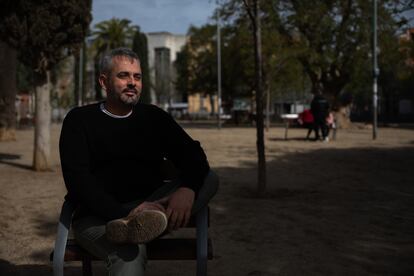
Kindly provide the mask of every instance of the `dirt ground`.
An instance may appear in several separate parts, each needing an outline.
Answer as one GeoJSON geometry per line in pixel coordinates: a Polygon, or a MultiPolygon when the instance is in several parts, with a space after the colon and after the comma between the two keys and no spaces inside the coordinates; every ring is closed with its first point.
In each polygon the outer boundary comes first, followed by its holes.
{"type": "MultiPolygon", "coordinates": [[[[360,128],[338,131],[337,140],[328,143],[304,141],[305,129],[289,129],[289,140],[284,140],[284,128],[273,128],[266,133],[267,175],[267,197],[256,198],[256,141],[254,128],[224,128],[220,130],[210,127],[186,127],[187,131],[201,143],[207,153],[211,165],[221,179],[220,191],[211,203],[211,224],[210,233],[213,240],[214,260],[209,262],[209,275],[244,275],[253,276],[286,275],[414,275],[414,128],[379,128],[377,141],[372,141],[372,130],[360,128]]],[[[52,132],[52,172],[37,173],[30,170],[33,147],[33,130],[29,129],[17,131],[17,142],[0,142],[0,275],[52,275],[48,256],[53,246],[58,216],[65,191],[60,169],[57,148],[60,125],[54,125],[52,132]]],[[[195,264],[190,261],[176,262],[149,262],[148,275],[195,275],[195,264]]],[[[80,269],[76,263],[67,268],[68,275],[80,275],[80,269]]],[[[98,275],[103,275],[102,265],[98,263],[95,267],[98,275]]]]}

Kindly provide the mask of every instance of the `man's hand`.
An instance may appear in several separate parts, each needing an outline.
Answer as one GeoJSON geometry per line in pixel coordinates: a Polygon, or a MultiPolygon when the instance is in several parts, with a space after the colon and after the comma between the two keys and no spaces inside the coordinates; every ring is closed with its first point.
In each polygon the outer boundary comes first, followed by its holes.
{"type": "Polygon", "coordinates": [[[127,217],[128,218],[135,216],[138,212],[140,212],[144,210],[158,210],[163,212],[166,213],[164,206],[157,202],[149,202],[145,201],[132,210],[130,212],[127,217]]]}
{"type": "Polygon", "coordinates": [[[179,227],[183,227],[187,225],[191,215],[191,212],[194,201],[195,195],[194,191],[188,188],[184,187],[180,187],[173,193],[167,197],[161,199],[157,202],[166,206],[166,213],[169,220],[169,230],[175,230],[179,228],[179,227]]]}

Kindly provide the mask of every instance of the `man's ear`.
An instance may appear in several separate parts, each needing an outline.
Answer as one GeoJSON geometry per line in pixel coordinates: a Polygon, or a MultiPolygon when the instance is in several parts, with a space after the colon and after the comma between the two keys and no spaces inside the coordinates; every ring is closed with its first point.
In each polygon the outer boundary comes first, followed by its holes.
{"type": "Polygon", "coordinates": [[[107,91],[107,76],[105,74],[101,74],[99,77],[99,80],[98,78],[100,86],[106,91],[107,91]]]}

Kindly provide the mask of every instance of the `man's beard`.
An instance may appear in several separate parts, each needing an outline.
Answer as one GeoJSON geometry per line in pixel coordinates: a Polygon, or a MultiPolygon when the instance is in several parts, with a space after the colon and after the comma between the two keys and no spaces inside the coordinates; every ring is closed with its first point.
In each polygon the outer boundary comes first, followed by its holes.
{"type": "Polygon", "coordinates": [[[121,93],[114,93],[114,95],[119,101],[128,106],[133,106],[137,104],[139,100],[140,96],[141,90],[136,88],[128,88],[124,89],[121,93]],[[128,92],[134,92],[134,95],[132,96],[128,96],[127,93],[128,92]]]}
{"type": "Polygon", "coordinates": [[[139,92],[132,97],[129,96],[124,93],[121,94],[119,98],[121,102],[122,102],[127,105],[133,106],[137,104],[139,100],[139,94],[140,94],[139,92]]]}

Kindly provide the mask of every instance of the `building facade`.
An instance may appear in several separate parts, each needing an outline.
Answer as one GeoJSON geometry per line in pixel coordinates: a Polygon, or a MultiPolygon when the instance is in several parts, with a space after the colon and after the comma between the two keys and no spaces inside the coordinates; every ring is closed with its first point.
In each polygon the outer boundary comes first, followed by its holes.
{"type": "Polygon", "coordinates": [[[155,32],[151,33],[147,33],[148,49],[148,58],[151,82],[151,102],[167,110],[173,103],[182,102],[182,96],[180,91],[176,91],[174,84],[176,77],[176,72],[174,67],[174,63],[177,57],[177,53],[181,51],[182,47],[185,45],[187,38],[185,35],[178,35],[167,32],[155,32]]]}

